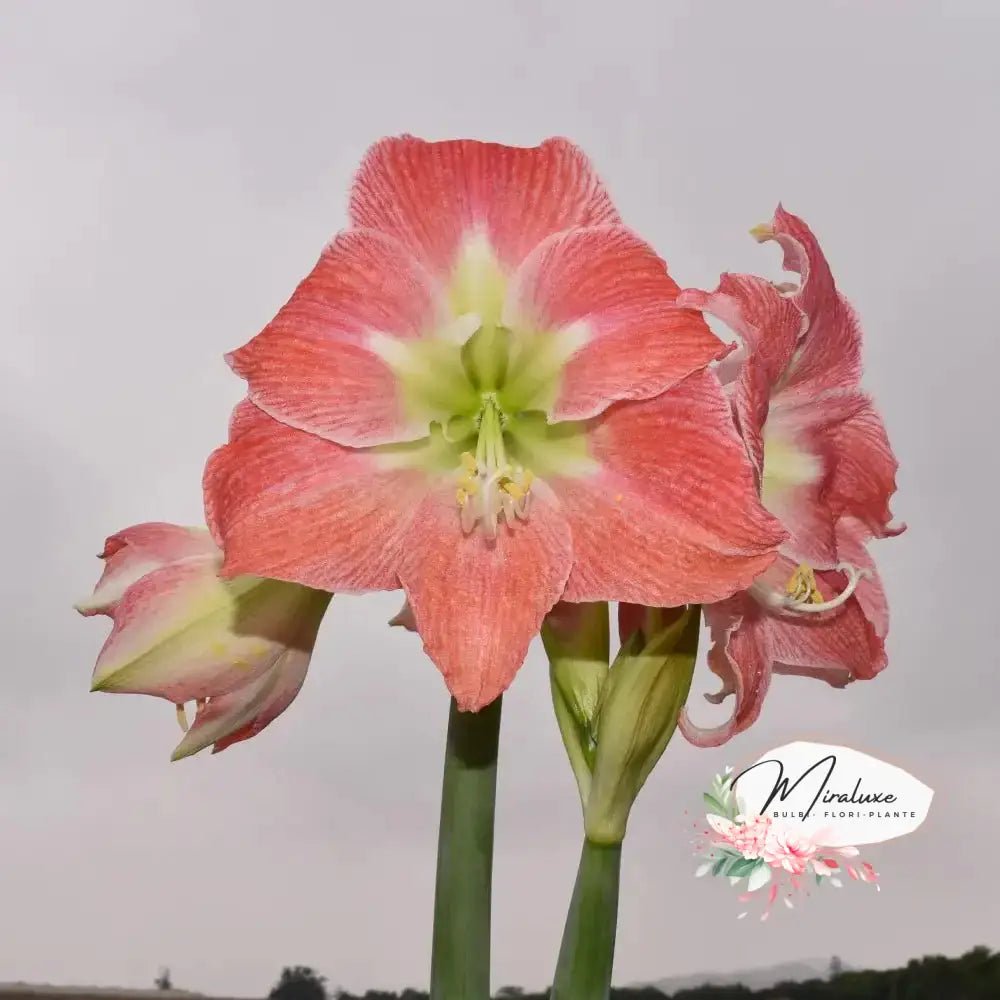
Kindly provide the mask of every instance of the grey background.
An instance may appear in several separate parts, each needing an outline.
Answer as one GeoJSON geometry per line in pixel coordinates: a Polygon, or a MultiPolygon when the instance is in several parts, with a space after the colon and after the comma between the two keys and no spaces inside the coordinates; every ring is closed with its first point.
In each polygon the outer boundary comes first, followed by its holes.
{"type": "MultiPolygon", "coordinates": [[[[927,951],[954,953],[980,942],[998,945],[996,749],[996,337],[998,13],[997,3],[494,3],[426,1],[418,3],[0,3],[0,397],[4,571],[0,756],[0,979],[145,985],[168,963],[178,986],[247,996],[267,990],[283,963],[309,962],[345,987],[425,983],[446,691],[412,636],[383,626],[398,604],[395,594],[333,600],[302,697],[265,735],[216,757],[167,763],[178,734],[170,706],[153,699],[87,695],[89,673],[105,628],[74,616],[70,603],[93,585],[104,535],[141,519],[200,521],[200,470],[242,389],[220,358],[266,323],[344,220],[347,186],[366,145],[385,133],[483,137],[522,145],[564,133],[591,153],[626,219],[659,249],[682,284],[712,287],[721,269],[779,274],[776,248],[756,246],[745,232],[782,202],[813,225],[867,328],[867,383],[879,400],[902,466],[896,512],[910,532],[878,548],[892,605],[891,666],[878,680],[840,693],[801,678],[778,678],[758,725],[716,752],[674,743],[636,805],[626,852],[617,975],[619,982],[839,953],[848,963],[890,965],[927,951]],[[916,835],[869,852],[884,874],[883,893],[856,885],[763,923],[734,920],[739,905],[720,880],[695,881],[688,841],[702,790],[716,770],[798,737],[847,743],[905,766],[938,791],[932,816],[916,835]]],[[[505,702],[497,837],[494,982],[549,982],[581,834],[576,795],[551,714],[543,657],[536,647],[505,702]]]]}

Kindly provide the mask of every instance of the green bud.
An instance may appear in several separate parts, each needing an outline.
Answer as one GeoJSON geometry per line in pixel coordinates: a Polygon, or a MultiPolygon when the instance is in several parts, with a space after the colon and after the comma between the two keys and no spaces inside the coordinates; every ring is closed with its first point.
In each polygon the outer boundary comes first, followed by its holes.
{"type": "MultiPolygon", "coordinates": [[[[643,627],[635,631],[623,646],[611,668],[602,693],[596,754],[590,791],[585,807],[585,828],[587,839],[595,843],[618,844],[624,838],[629,813],[638,793],[670,741],[689,692],[695,664],[700,627],[700,607],[692,606],[650,636],[643,627]]],[[[671,617],[669,611],[660,622],[671,617]]]]}
{"type": "Polygon", "coordinates": [[[559,604],[547,618],[541,633],[550,662],[550,675],[556,716],[580,792],[587,840],[597,844],[619,844],[624,837],[629,813],[638,793],[669,742],[690,689],[700,629],[700,608],[694,605],[685,609],[646,609],[609,669],[608,664],[609,637],[607,604],[559,604]]]}
{"type": "Polygon", "coordinates": [[[555,714],[579,789],[582,803],[586,803],[589,794],[596,749],[596,725],[601,693],[609,672],[609,652],[610,646],[608,605],[604,603],[559,603],[546,618],[540,633],[550,662],[550,680],[555,714]]]}

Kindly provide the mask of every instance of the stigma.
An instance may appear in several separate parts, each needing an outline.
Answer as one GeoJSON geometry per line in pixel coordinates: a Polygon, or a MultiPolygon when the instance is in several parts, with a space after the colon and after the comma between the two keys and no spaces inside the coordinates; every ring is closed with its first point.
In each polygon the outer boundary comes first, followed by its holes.
{"type": "Polygon", "coordinates": [[[833,610],[845,604],[855,592],[862,578],[868,575],[867,571],[848,563],[839,563],[833,568],[847,576],[848,581],[843,591],[828,600],[824,598],[818,587],[814,570],[806,562],[798,566],[787,582],[784,594],[779,597],[776,602],[779,607],[797,613],[819,613],[833,610]]]}

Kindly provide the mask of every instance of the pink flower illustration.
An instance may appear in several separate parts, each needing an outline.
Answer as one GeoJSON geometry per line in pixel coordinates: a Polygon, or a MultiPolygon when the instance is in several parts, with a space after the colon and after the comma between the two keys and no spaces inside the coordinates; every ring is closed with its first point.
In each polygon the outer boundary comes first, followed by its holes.
{"type": "Polygon", "coordinates": [[[762,857],[771,829],[771,819],[766,816],[756,816],[737,826],[734,845],[746,859],[756,859],[762,857]]]}
{"type": "Polygon", "coordinates": [[[727,846],[740,853],[744,858],[753,860],[762,857],[765,844],[767,840],[771,822],[769,817],[763,816],[752,817],[748,822],[738,822],[715,815],[708,815],[707,819],[715,834],[712,842],[718,846],[727,846]]]}
{"type": "Polygon", "coordinates": [[[810,863],[821,848],[805,833],[783,826],[770,826],[761,854],[765,862],[773,868],[780,868],[794,875],[801,875],[810,867],[810,863]]]}

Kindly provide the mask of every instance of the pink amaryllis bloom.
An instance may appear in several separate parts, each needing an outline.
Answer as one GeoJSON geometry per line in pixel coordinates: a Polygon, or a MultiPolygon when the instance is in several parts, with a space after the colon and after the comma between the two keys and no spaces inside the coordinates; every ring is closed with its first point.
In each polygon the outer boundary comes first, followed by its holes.
{"type": "Polygon", "coordinates": [[[246,576],[221,581],[222,554],[206,530],[155,522],[132,526],[109,537],[100,556],[105,562],[104,571],[91,597],[75,606],[84,615],[104,614],[112,618],[113,628],[97,659],[91,690],[154,695],[174,703],[186,734],[171,756],[175,761],[213,745],[213,753],[258,734],[289,706],[304,681],[318,628],[331,595],[298,585],[246,576]],[[188,729],[184,705],[191,700],[197,704],[195,720],[188,729]]]}
{"type": "Polygon", "coordinates": [[[742,351],[721,366],[736,421],[754,467],[764,505],[789,532],[776,560],[749,589],[704,609],[712,639],[708,665],[722,679],[722,689],[708,698],[715,703],[734,693],[734,714],[724,726],[708,729],[694,725],[685,712],[680,723],[682,732],[696,745],[718,745],[749,726],[758,716],[773,672],[814,676],[836,686],[874,677],[886,664],[884,643],[888,625],[887,601],[865,543],[903,530],[892,526],[888,502],[894,491],[897,464],[880,418],[869,396],[861,388],[861,329],[855,312],[837,289],[826,260],[810,228],[779,206],[772,223],[753,230],[759,240],[776,240],[784,250],[784,268],[801,276],[799,286],[776,286],[758,277],[724,274],[715,293],[685,290],[678,301],[721,318],[741,336],[742,351]]]}
{"type": "Polygon", "coordinates": [[[333,591],[405,590],[412,622],[461,708],[474,711],[495,699],[510,683],[546,613],[560,598],[571,601],[618,599],[661,605],[718,600],[750,584],[771,563],[782,530],[758,502],[754,478],[718,382],[705,366],[727,352],[694,310],[677,307],[678,289],[659,256],[624,225],[583,153],[563,139],[524,149],[471,141],[428,142],[404,136],[380,141],[365,156],[350,197],[351,228],[336,237],[287,303],[261,333],[227,359],[248,384],[248,398],[235,410],[228,442],[210,457],[204,479],[208,522],[225,553],[224,575],[251,573],[333,591]]]}

